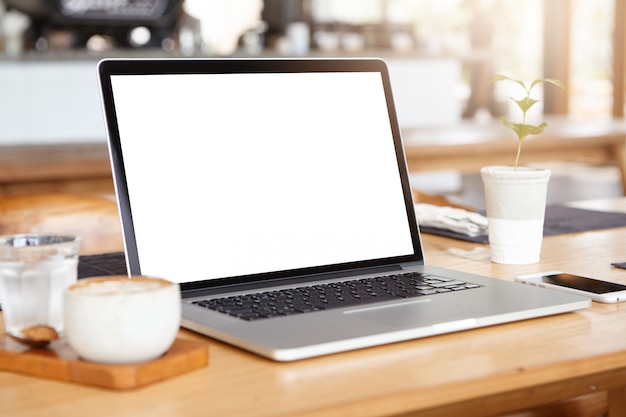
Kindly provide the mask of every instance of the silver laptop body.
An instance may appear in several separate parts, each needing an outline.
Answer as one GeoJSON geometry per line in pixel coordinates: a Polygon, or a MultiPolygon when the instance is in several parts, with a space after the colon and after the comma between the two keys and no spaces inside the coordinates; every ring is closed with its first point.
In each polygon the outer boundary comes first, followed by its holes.
{"type": "Polygon", "coordinates": [[[109,146],[130,274],[158,276],[181,283],[184,327],[279,361],[286,361],[576,310],[590,306],[589,299],[529,286],[425,265],[386,63],[378,59],[109,59],[99,62],[98,71],[109,146]],[[467,285],[461,292],[447,287],[412,298],[369,300],[364,304],[292,313],[271,318],[248,319],[209,308],[201,304],[244,294],[283,294],[274,291],[302,287],[311,292],[329,283],[358,280],[411,272],[467,285]]]}

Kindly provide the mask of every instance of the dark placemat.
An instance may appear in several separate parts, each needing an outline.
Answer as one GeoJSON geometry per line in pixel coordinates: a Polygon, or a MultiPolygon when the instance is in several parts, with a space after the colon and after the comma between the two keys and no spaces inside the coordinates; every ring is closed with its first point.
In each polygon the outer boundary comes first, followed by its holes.
{"type": "MultiPolygon", "coordinates": [[[[597,211],[570,207],[559,205],[550,205],[546,207],[546,214],[544,224],[544,236],[548,236],[580,232],[626,226],[626,213],[597,211]]],[[[420,227],[421,232],[444,236],[477,243],[488,243],[488,236],[484,235],[475,237],[472,237],[451,231],[427,227],[420,227]]]]}
{"type": "Polygon", "coordinates": [[[558,205],[548,206],[546,213],[546,220],[544,226],[544,236],[548,236],[603,229],[621,227],[626,226],[626,213],[598,211],[569,207],[558,205]]]}
{"type": "Polygon", "coordinates": [[[91,277],[113,275],[127,275],[125,256],[123,252],[115,252],[113,253],[109,253],[93,255],[80,256],[78,266],[78,279],[91,277]]]}

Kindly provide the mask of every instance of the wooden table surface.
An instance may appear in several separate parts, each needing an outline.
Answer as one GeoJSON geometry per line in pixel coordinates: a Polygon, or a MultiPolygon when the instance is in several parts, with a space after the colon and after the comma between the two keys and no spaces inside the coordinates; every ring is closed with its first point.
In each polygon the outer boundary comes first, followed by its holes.
{"type": "MultiPolygon", "coordinates": [[[[117,392],[36,378],[8,372],[0,372],[0,415],[13,416],[151,416],[370,416],[393,415],[436,416],[480,416],[509,412],[588,393],[609,391],[610,417],[626,416],[626,303],[610,305],[594,303],[592,307],[583,311],[416,340],[291,363],[276,363],[181,329],[180,337],[206,341],[210,350],[210,366],[166,381],[133,391],[117,392]]],[[[510,280],[516,275],[555,269],[626,283],[626,270],[614,268],[609,263],[626,261],[626,227],[549,237],[544,240],[541,263],[518,266],[492,264],[489,260],[488,246],[423,235],[427,263],[510,280]]],[[[626,211],[626,199],[586,202],[584,207],[626,211]]]]}
{"type": "Polygon", "coordinates": [[[28,194],[59,191],[75,193],[106,194],[114,194],[107,144],[103,142],[96,143],[80,143],[0,146],[0,195],[28,194]]]}

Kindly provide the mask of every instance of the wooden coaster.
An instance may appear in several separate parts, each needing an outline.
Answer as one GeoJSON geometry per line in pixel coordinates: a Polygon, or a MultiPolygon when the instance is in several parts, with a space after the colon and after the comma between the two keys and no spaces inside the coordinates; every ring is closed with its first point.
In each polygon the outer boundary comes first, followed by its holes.
{"type": "Polygon", "coordinates": [[[3,333],[0,337],[0,370],[10,371],[45,378],[118,390],[133,389],[164,380],[201,367],[208,366],[208,344],[186,339],[176,339],[171,348],[161,357],[153,361],[142,363],[117,365],[89,362],[81,360],[63,340],[52,342],[47,348],[35,349],[25,346],[3,333]]]}

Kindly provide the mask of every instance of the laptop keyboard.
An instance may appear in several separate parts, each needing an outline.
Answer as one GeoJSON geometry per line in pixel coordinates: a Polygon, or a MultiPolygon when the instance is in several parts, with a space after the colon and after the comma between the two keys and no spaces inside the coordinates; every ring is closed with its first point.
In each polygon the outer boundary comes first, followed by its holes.
{"type": "Polygon", "coordinates": [[[371,303],[423,296],[447,292],[466,290],[480,287],[480,285],[428,274],[412,273],[406,273],[323,284],[219,298],[193,301],[193,304],[223,313],[249,321],[316,311],[357,306],[371,303]]]}

